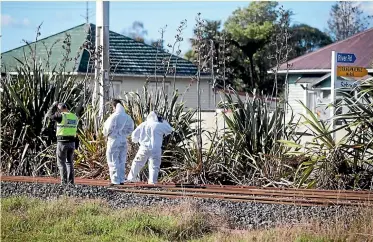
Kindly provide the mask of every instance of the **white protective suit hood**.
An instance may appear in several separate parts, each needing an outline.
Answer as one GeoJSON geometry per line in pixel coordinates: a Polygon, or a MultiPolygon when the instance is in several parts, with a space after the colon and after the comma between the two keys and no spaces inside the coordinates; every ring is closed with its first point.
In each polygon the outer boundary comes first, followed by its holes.
{"type": "Polygon", "coordinates": [[[124,107],[120,104],[118,103],[116,106],[115,114],[116,113],[117,113],[121,115],[126,114],[124,107]]]}
{"type": "Polygon", "coordinates": [[[157,114],[152,110],[147,117],[146,121],[139,125],[136,129],[132,134],[132,141],[136,143],[140,143],[140,145],[149,149],[161,149],[164,135],[168,135],[172,132],[172,128],[167,121],[159,122],[157,114]]]}
{"type": "Polygon", "coordinates": [[[151,111],[147,117],[146,122],[158,122],[158,118],[157,114],[153,111],[152,112],[151,111]]]}
{"type": "Polygon", "coordinates": [[[103,131],[104,136],[111,138],[117,138],[126,139],[126,138],[133,130],[133,126],[134,126],[132,118],[128,115],[127,115],[123,106],[119,103],[116,105],[115,112],[111,114],[109,118],[105,121],[103,131]]]}

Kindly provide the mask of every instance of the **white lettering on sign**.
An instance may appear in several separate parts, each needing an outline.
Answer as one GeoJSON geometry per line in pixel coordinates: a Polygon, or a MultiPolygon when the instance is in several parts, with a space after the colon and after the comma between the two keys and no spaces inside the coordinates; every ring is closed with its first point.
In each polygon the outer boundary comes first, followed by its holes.
{"type": "Polygon", "coordinates": [[[340,62],[353,62],[353,55],[351,54],[346,55],[342,55],[338,54],[337,57],[337,61],[340,62]]]}
{"type": "Polygon", "coordinates": [[[335,84],[335,88],[341,88],[352,89],[358,86],[359,84],[358,82],[350,81],[343,81],[337,80],[335,84]]]}

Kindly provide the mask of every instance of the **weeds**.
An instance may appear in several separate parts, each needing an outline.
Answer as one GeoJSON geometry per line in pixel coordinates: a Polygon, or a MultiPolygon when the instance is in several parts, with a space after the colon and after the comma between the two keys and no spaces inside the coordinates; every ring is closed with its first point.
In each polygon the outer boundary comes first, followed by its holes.
{"type": "Polygon", "coordinates": [[[109,208],[105,203],[98,201],[83,201],[76,199],[69,199],[65,198],[47,202],[36,199],[31,199],[23,197],[15,197],[13,198],[2,199],[2,212],[1,235],[2,241],[26,241],[43,239],[44,240],[66,241],[68,239],[72,241],[149,241],[149,238],[154,238],[154,241],[188,241],[202,237],[216,230],[208,223],[206,215],[188,207],[181,207],[168,213],[160,208],[150,208],[150,210],[140,209],[135,208],[123,210],[115,211],[109,208]],[[182,211],[183,213],[176,213],[176,211],[182,211]]]}
{"type": "Polygon", "coordinates": [[[209,241],[297,241],[373,241],[373,210],[365,208],[359,209],[353,217],[348,218],[337,215],[331,218],[311,221],[306,217],[307,222],[294,225],[284,225],[272,228],[253,230],[229,230],[225,218],[209,214],[198,208],[196,204],[187,202],[177,206],[159,207],[116,209],[109,208],[106,203],[99,200],[86,200],[67,198],[49,201],[43,201],[38,199],[22,197],[14,197],[10,198],[1,198],[2,215],[1,220],[1,241],[8,241],[99,241],[209,241]]]}

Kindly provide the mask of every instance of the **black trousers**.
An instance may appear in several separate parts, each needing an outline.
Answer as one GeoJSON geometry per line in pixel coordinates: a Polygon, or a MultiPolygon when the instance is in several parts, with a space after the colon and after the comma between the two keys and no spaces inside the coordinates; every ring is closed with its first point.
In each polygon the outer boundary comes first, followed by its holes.
{"type": "Polygon", "coordinates": [[[73,160],[75,147],[75,142],[64,142],[58,141],[57,144],[57,149],[56,153],[57,157],[57,164],[59,169],[61,180],[61,184],[68,184],[66,183],[74,184],[74,164],[73,160]]]}

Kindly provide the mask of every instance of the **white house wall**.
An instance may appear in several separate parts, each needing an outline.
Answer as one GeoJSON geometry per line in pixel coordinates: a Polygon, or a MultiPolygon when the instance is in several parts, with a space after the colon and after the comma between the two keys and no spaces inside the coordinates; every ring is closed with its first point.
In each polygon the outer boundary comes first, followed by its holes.
{"type": "MultiPolygon", "coordinates": [[[[198,97],[197,92],[197,86],[196,82],[191,83],[190,79],[185,78],[181,78],[176,80],[175,85],[175,89],[179,90],[180,97],[180,101],[184,101],[187,108],[197,108],[197,101],[198,97]]],[[[134,92],[141,93],[143,92],[143,87],[146,81],[146,78],[139,78],[121,77],[123,78],[116,77],[112,82],[115,88],[114,90],[115,96],[119,97],[123,97],[124,93],[132,91],[134,92]],[[118,87],[120,87],[120,91],[117,91],[118,87]]],[[[200,86],[201,90],[201,110],[208,110],[213,109],[212,98],[212,93],[211,86],[207,80],[201,80],[200,86]]],[[[172,79],[164,84],[168,86],[168,93],[171,94],[174,88],[174,83],[172,79]]],[[[149,91],[155,91],[155,83],[150,82],[149,91]]],[[[158,82],[159,87],[161,87],[163,83],[158,82]]]]}
{"type": "MultiPolygon", "coordinates": [[[[306,114],[305,110],[299,101],[301,101],[308,107],[312,110],[322,110],[318,105],[316,101],[315,107],[310,107],[309,101],[306,98],[306,90],[303,89],[300,84],[294,84],[295,80],[299,77],[296,75],[292,75],[294,76],[290,76],[289,80],[291,84],[289,84],[289,92],[288,101],[296,117],[296,121],[301,118],[301,114],[306,114]]],[[[337,142],[343,138],[347,134],[347,130],[342,129],[335,132],[335,138],[337,142]]],[[[302,136],[301,143],[312,142],[313,137],[302,136]]],[[[307,131],[308,133],[312,132],[305,127],[307,126],[302,125],[296,131],[300,133],[307,131]]],[[[287,120],[290,120],[291,114],[290,109],[287,115],[287,120]]],[[[329,115],[324,115],[328,121],[329,115]]],[[[334,127],[337,128],[341,126],[337,125],[334,127]]],[[[301,122],[305,121],[302,118],[300,121],[301,122]]],[[[326,97],[326,100],[328,100],[329,96],[326,97]]],[[[327,113],[329,110],[327,108],[327,113]]],[[[325,101],[328,103],[329,101],[325,101]]]]}
{"type": "Polygon", "coordinates": [[[290,120],[291,118],[292,112],[296,116],[297,120],[300,116],[300,114],[304,113],[304,109],[302,105],[298,102],[300,101],[305,102],[305,92],[301,86],[299,85],[301,84],[289,84],[288,100],[289,106],[290,104],[291,109],[288,109],[288,111],[286,115],[286,120],[290,120]]]}
{"type": "MultiPolygon", "coordinates": [[[[123,98],[126,92],[136,92],[140,94],[143,92],[143,87],[146,81],[146,77],[114,77],[111,82],[112,87],[114,87],[110,89],[110,96],[116,98],[123,98]]],[[[180,78],[176,80],[175,85],[175,89],[177,89],[180,95],[180,101],[186,102],[185,103],[186,108],[197,108],[198,102],[197,86],[196,82],[191,82],[190,78],[180,78]]],[[[204,79],[206,80],[201,80],[200,86],[201,92],[201,111],[214,111],[217,104],[225,99],[224,94],[219,92],[214,94],[212,87],[208,80],[204,79]],[[216,95],[216,100],[214,100],[214,95],[216,95]]],[[[171,95],[174,88],[174,81],[170,77],[166,83],[169,93],[171,95]]],[[[148,87],[149,91],[155,90],[155,82],[150,82],[148,87]]],[[[88,88],[93,89],[93,76],[91,79],[87,81],[88,88]]],[[[273,110],[275,106],[275,101],[268,101],[268,102],[273,110]]],[[[239,96],[242,101],[246,100],[246,95],[239,94],[239,96]]],[[[237,98],[235,94],[232,94],[233,101],[237,101],[237,98]]],[[[162,87],[162,83],[158,82],[158,88],[162,87]]],[[[83,79],[83,75],[79,79],[83,79]]]]}

